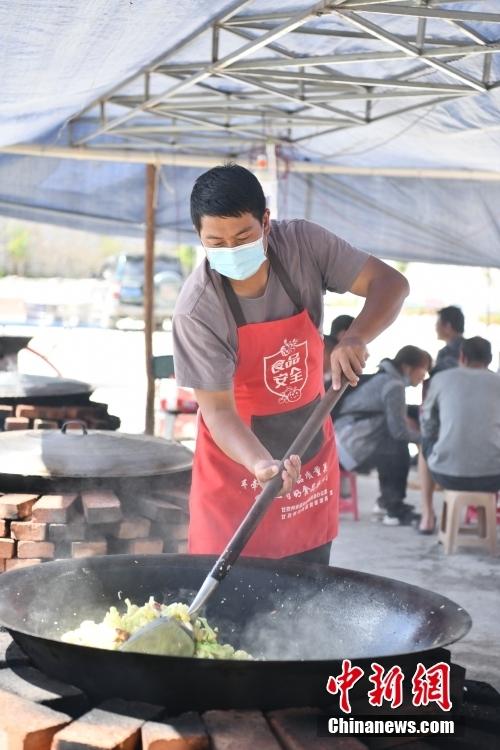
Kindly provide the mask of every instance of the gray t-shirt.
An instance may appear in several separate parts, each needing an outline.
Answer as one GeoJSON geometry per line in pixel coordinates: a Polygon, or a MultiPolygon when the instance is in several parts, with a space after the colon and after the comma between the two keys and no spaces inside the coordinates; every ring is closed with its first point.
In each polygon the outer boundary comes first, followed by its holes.
{"type": "Polygon", "coordinates": [[[429,468],[437,473],[454,477],[483,477],[500,475],[500,376],[488,370],[463,367],[444,370],[432,377],[427,395],[424,401],[420,420],[423,438],[437,439],[427,460],[429,468]]]}
{"type": "MultiPolygon", "coordinates": [[[[173,339],[176,380],[178,385],[211,391],[232,389],[237,357],[237,328],[223,292],[220,274],[210,269],[208,262],[204,260],[192,273],[185,282],[175,306],[173,322],[173,339]]],[[[318,225],[304,220],[271,221],[270,243],[300,294],[303,306],[307,309],[315,325],[321,330],[323,313],[323,295],[326,290],[342,294],[350,288],[367,260],[368,254],[354,248],[345,241],[318,225]]],[[[270,268],[268,282],[264,293],[261,297],[253,299],[239,297],[246,323],[254,323],[276,320],[294,315],[297,310],[282,286],[274,270],[270,268]]]]}

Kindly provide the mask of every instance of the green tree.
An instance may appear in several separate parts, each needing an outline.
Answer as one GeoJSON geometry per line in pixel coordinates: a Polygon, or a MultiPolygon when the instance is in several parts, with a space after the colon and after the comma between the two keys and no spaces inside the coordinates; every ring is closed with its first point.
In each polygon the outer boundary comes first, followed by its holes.
{"type": "Polygon", "coordinates": [[[190,245],[179,245],[178,248],[178,253],[179,259],[185,273],[188,274],[193,270],[196,259],[196,251],[194,247],[190,245]]]}
{"type": "Polygon", "coordinates": [[[19,275],[24,275],[26,268],[26,262],[29,254],[30,236],[29,231],[23,228],[17,228],[9,232],[6,244],[6,249],[13,272],[19,275]]]}

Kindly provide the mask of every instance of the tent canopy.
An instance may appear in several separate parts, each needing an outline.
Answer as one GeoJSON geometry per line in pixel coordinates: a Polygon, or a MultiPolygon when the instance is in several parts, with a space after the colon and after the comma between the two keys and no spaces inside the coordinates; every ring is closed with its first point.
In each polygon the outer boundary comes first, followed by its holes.
{"type": "Polygon", "coordinates": [[[279,215],[314,219],[358,246],[385,257],[500,267],[500,14],[498,0],[455,1],[425,0],[335,0],[316,3],[299,0],[284,3],[151,0],[95,0],[91,3],[63,0],[54,6],[30,1],[0,6],[4,41],[0,53],[3,76],[0,121],[0,214],[103,232],[143,234],[145,162],[161,164],[157,189],[157,230],[165,238],[184,242],[194,240],[188,209],[189,191],[197,173],[228,158],[254,166],[271,147],[277,155],[279,215]]]}

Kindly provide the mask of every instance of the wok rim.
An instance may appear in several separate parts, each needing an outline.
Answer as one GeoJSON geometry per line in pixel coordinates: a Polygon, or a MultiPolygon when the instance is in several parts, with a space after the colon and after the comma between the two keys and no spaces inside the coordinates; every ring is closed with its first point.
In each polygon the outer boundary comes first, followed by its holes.
{"type": "MultiPolygon", "coordinates": [[[[469,612],[463,607],[447,597],[432,590],[391,578],[353,569],[314,563],[303,564],[294,562],[283,562],[279,559],[244,557],[238,560],[233,569],[239,566],[262,568],[272,573],[270,566],[276,566],[278,572],[295,573],[299,578],[305,573],[332,571],[358,580],[366,577],[382,582],[403,587],[408,592],[420,592],[424,595],[438,598],[440,604],[452,605],[454,615],[462,620],[455,626],[459,635],[451,639],[445,637],[437,643],[416,650],[381,655],[363,656],[359,657],[347,654],[337,658],[311,659],[257,659],[253,660],[213,659],[194,657],[162,656],[147,654],[140,654],[141,658],[151,661],[166,660],[180,664],[195,661],[208,668],[213,668],[218,664],[244,667],[248,665],[268,665],[276,667],[280,665],[305,664],[312,666],[340,662],[345,658],[357,663],[371,662],[375,659],[398,659],[442,649],[464,638],[471,629],[473,622],[469,612]]],[[[59,559],[43,563],[43,568],[58,569],[70,568],[76,570],[92,563],[101,564],[105,561],[127,561],[132,562],[149,561],[159,563],[173,558],[181,563],[203,560],[207,562],[207,574],[217,559],[216,555],[162,553],[154,555],[132,555],[128,554],[102,555],[84,558],[59,559]]],[[[135,658],[139,655],[134,652],[123,652],[78,644],[67,643],[58,639],[39,635],[23,628],[7,624],[2,615],[0,606],[0,628],[7,630],[15,641],[16,634],[73,650],[87,650],[99,655],[119,653],[121,658],[135,658]]],[[[41,568],[40,564],[4,572],[0,577],[0,600],[4,586],[18,578],[23,579],[30,568],[37,571],[41,568]]]]}

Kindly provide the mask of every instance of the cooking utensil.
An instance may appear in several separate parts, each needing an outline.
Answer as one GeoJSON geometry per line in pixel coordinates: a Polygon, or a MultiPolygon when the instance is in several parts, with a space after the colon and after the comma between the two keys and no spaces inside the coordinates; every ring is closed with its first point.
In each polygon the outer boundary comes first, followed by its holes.
{"type": "Polygon", "coordinates": [[[4,477],[21,478],[33,477],[59,479],[129,478],[154,476],[188,470],[192,465],[192,452],[178,443],[150,436],[111,431],[89,430],[80,421],[78,429],[44,430],[28,430],[0,433],[0,472],[4,477]]]}
{"type": "Polygon", "coordinates": [[[21,403],[42,403],[55,401],[60,404],[62,398],[75,397],[85,397],[86,402],[93,390],[93,386],[85,382],[71,379],[56,377],[33,375],[25,374],[14,371],[12,372],[0,372],[0,399],[2,404],[21,403]]]}
{"type": "MultiPolygon", "coordinates": [[[[321,428],[325,420],[348,386],[348,380],[342,375],[341,385],[338,390],[329,389],[318,403],[281,461],[276,475],[268,482],[253,504],[205,580],[189,608],[188,613],[193,620],[237,560],[270,505],[278,494],[282,484],[282,473],[285,467],[285,460],[291,455],[298,455],[302,458],[314,437],[321,428]]],[[[140,628],[121,646],[121,650],[152,654],[187,656],[194,656],[195,646],[193,630],[178,621],[162,616],[140,628]]]]}
{"type": "MultiPolygon", "coordinates": [[[[216,560],[214,556],[174,555],[137,556],[125,555],[54,561],[0,574],[0,625],[7,628],[17,643],[43,673],[81,687],[96,704],[113,696],[167,706],[170,716],[188,710],[203,711],[216,708],[257,708],[268,710],[289,706],[326,706],[333,700],[324,689],[329,675],[341,674],[343,657],[350,659],[369,673],[372,660],[386,668],[398,663],[409,682],[419,661],[428,666],[450,655],[442,647],[463,637],[472,624],[467,612],[448,599],[419,587],[362,572],[312,564],[296,564],[242,557],[207,603],[206,616],[219,629],[220,641],[248,651],[257,659],[253,662],[171,657],[103,650],[61,642],[62,633],[77,628],[85,618],[100,621],[109,608],[127,597],[141,605],[152,595],[159,602],[189,601],[216,560]]],[[[373,685],[363,686],[364,696],[373,685]]],[[[361,681],[350,691],[353,697],[361,681]]]]}

